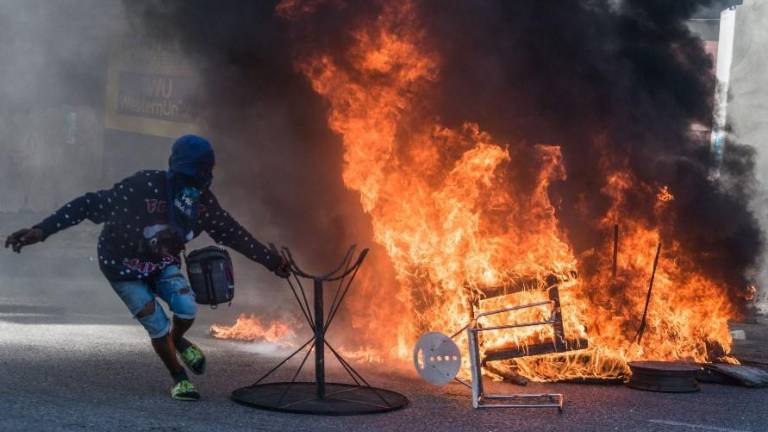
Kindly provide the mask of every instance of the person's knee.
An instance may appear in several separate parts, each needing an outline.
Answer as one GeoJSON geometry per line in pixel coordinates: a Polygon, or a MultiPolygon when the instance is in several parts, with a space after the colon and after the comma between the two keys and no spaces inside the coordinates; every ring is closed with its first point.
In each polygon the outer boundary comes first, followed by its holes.
{"type": "Polygon", "coordinates": [[[147,302],[144,306],[135,316],[149,334],[152,339],[160,338],[168,334],[170,327],[170,323],[162,308],[158,306],[156,300],[152,300],[147,302]]]}
{"type": "Polygon", "coordinates": [[[182,289],[178,294],[173,296],[169,304],[170,308],[176,317],[187,320],[191,320],[195,318],[197,310],[197,306],[193,294],[189,288],[182,289]]]}
{"type": "Polygon", "coordinates": [[[156,302],[153,300],[149,300],[143,307],[136,315],[137,318],[144,318],[150,316],[155,313],[156,309],[156,302]]]}

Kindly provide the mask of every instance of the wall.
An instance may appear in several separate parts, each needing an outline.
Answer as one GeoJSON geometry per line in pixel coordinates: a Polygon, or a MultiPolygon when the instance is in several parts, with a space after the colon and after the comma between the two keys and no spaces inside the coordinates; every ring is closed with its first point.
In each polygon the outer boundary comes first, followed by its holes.
{"type": "MultiPolygon", "coordinates": [[[[754,146],[757,150],[757,165],[756,174],[760,185],[758,195],[753,202],[755,212],[761,223],[764,232],[768,232],[768,24],[768,0],[746,0],[737,10],[736,33],[732,68],[728,110],[729,123],[733,128],[735,138],[739,141],[754,146]]],[[[757,271],[757,282],[762,287],[761,306],[764,311],[768,311],[768,254],[764,254],[760,261],[760,267],[757,271]]]]}

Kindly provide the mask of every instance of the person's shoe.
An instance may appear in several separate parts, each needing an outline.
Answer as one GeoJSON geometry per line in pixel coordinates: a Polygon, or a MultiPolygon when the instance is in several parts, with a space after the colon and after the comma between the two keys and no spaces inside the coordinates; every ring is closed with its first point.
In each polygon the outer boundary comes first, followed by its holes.
{"type": "Polygon", "coordinates": [[[197,391],[194,385],[188,380],[181,380],[171,388],[171,395],[172,399],[183,401],[196,401],[200,399],[200,395],[197,391]]]}
{"type": "Polygon", "coordinates": [[[192,343],[191,345],[181,352],[180,356],[183,362],[187,367],[190,370],[195,374],[199,375],[204,373],[206,368],[206,359],[201,349],[192,343]]]}

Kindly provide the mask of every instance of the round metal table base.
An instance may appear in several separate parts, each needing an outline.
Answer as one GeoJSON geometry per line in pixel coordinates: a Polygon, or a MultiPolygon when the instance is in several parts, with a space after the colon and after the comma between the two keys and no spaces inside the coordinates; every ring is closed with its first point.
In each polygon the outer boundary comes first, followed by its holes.
{"type": "Polygon", "coordinates": [[[408,399],[400,393],[378,388],[336,383],[325,383],[326,396],[320,400],[317,396],[317,384],[313,382],[279,382],[251,386],[239,388],[233,392],[231,397],[235,402],[261,409],[284,412],[332,416],[371,414],[387,412],[403,408],[408,405],[408,399]]]}

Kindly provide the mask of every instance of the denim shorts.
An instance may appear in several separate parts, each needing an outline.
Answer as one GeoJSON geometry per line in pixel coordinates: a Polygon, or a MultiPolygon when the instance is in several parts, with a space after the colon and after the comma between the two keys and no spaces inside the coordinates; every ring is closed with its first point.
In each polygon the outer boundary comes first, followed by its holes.
{"type": "Polygon", "coordinates": [[[165,336],[170,331],[170,322],[165,311],[155,297],[161,298],[165,302],[176,317],[183,319],[194,319],[197,309],[194,295],[185,276],[178,265],[172,265],[167,267],[151,280],[123,281],[111,282],[112,287],[127,306],[131,313],[141,324],[146,330],[151,338],[157,338],[165,336]],[[141,317],[136,317],[149,302],[155,302],[154,313],[141,317]]]}

